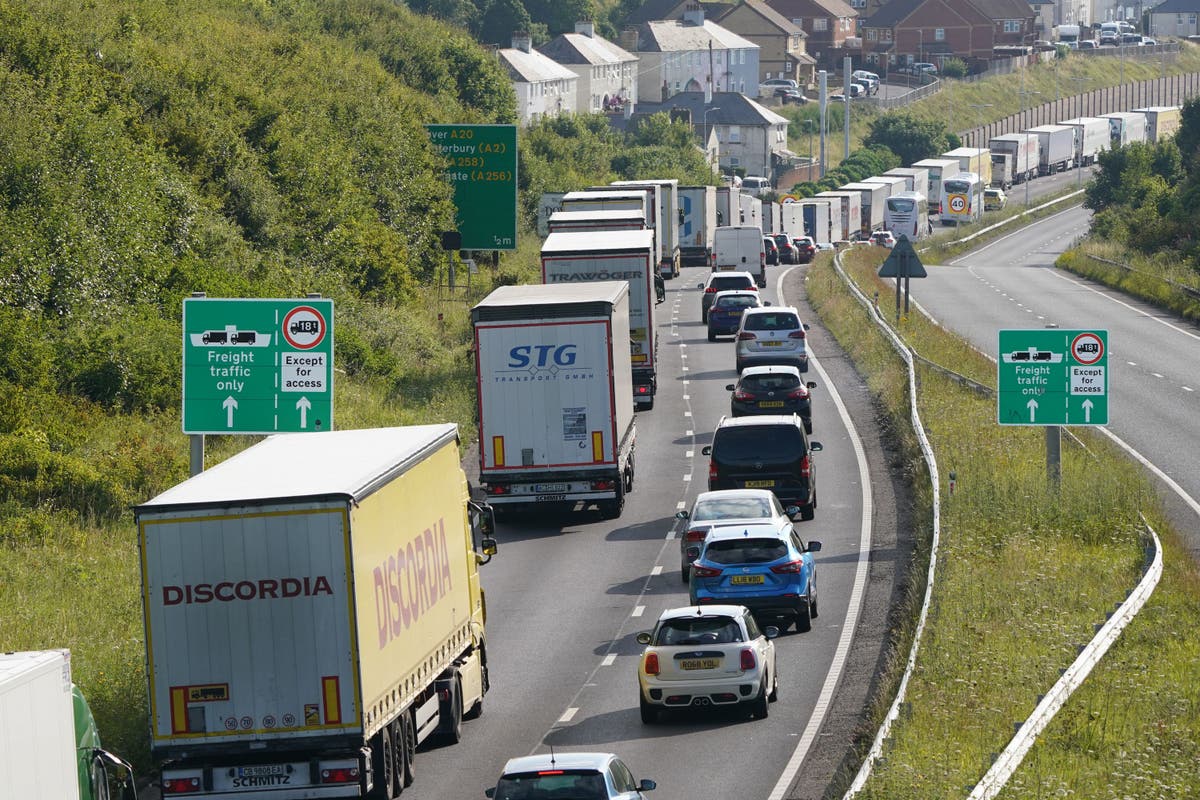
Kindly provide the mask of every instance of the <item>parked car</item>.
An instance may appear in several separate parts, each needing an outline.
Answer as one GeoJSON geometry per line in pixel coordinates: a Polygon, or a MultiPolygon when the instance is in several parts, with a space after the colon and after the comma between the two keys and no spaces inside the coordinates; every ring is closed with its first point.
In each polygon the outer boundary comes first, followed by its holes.
{"type": "Polygon", "coordinates": [[[813,519],[817,502],[817,488],[813,454],[823,449],[819,441],[809,441],[801,417],[794,415],[763,415],[744,417],[722,417],[714,433],[713,444],[702,447],[702,454],[710,457],[708,489],[758,488],[771,490],[783,505],[797,505],[800,509],[800,519],[813,519]]]}
{"type": "Polygon", "coordinates": [[[997,187],[995,188],[985,188],[983,195],[984,210],[1000,210],[1004,208],[1008,199],[1003,189],[997,187]]]}
{"type": "Polygon", "coordinates": [[[754,196],[759,197],[773,190],[769,179],[761,176],[745,176],[742,180],[741,187],[743,192],[754,196]]]}
{"type": "Polygon", "coordinates": [[[817,247],[811,237],[804,236],[793,238],[793,244],[797,250],[797,263],[802,264],[810,263],[817,251],[817,247]]]}
{"type": "Polygon", "coordinates": [[[798,254],[795,247],[790,238],[787,234],[780,233],[772,235],[777,247],[781,264],[794,264],[798,263],[797,258],[798,254]]]}
{"type": "Polygon", "coordinates": [[[764,236],[764,246],[766,253],[766,265],[780,265],[780,255],[779,250],[774,240],[771,236],[764,236]]]}
{"type": "Polygon", "coordinates": [[[1157,40],[1151,37],[1147,37],[1143,36],[1138,43],[1139,45],[1146,46],[1150,46],[1158,44],[1157,40]]]}
{"type": "Polygon", "coordinates": [[[494,800],[526,800],[532,797],[579,797],[591,800],[637,800],[657,787],[653,780],[645,779],[635,782],[632,771],[613,753],[583,752],[552,752],[510,759],[506,764],[496,786],[485,789],[485,796],[494,800]]]}
{"type": "Polygon", "coordinates": [[[717,336],[726,335],[736,335],[740,325],[741,317],[746,309],[759,307],[764,305],[757,290],[738,290],[718,291],[707,313],[707,341],[716,341],[717,336]]]}
{"type": "Polygon", "coordinates": [[[743,314],[737,336],[735,348],[735,365],[739,376],[746,367],[758,364],[789,364],[795,366],[803,373],[808,370],[808,356],[806,346],[806,331],[809,327],[804,324],[795,307],[781,307],[748,308],[743,314]]]}
{"type": "Polygon", "coordinates": [[[701,321],[707,323],[709,310],[718,292],[733,290],[742,290],[757,292],[757,288],[754,277],[751,273],[742,271],[723,271],[710,273],[705,283],[697,287],[703,290],[701,297],[701,321]]]}
{"type": "Polygon", "coordinates": [[[692,604],[702,607],[707,604],[738,604],[747,608],[761,621],[779,618],[783,628],[793,623],[799,633],[809,631],[819,609],[813,553],[822,549],[819,541],[804,542],[794,529],[782,535],[769,526],[722,526],[711,531],[697,559],[693,564],[689,592],[692,604]]]}
{"type": "Polygon", "coordinates": [[[1046,40],[1035,40],[1033,43],[1033,49],[1037,52],[1052,52],[1056,50],[1056,45],[1046,40]]]}
{"type": "Polygon", "coordinates": [[[718,524],[771,524],[782,530],[790,527],[791,519],[800,514],[800,508],[796,506],[783,507],[777,497],[769,489],[732,489],[703,492],[697,497],[691,509],[677,512],[675,518],[687,522],[686,529],[679,534],[681,579],[685,583],[689,580],[690,565],[695,559],[709,531],[718,524]]]}
{"type": "Polygon", "coordinates": [[[763,80],[759,85],[758,96],[771,96],[776,89],[782,88],[799,89],[799,85],[797,81],[792,79],[776,78],[763,80]]]}
{"type": "Polygon", "coordinates": [[[759,414],[797,414],[802,418],[806,433],[812,433],[810,389],[815,388],[815,382],[805,382],[797,368],[792,366],[769,365],[745,368],[736,383],[727,385],[726,390],[731,392],[731,415],[735,417],[759,414]]]}
{"type": "Polygon", "coordinates": [[[869,240],[871,244],[881,246],[889,249],[894,247],[897,241],[893,233],[885,230],[872,233],[869,240]]]}
{"type": "Polygon", "coordinates": [[[840,94],[832,94],[827,97],[828,102],[836,102],[843,103],[847,102],[845,95],[838,93],[840,94]]]}
{"type": "Polygon", "coordinates": [[[775,97],[780,99],[785,106],[790,103],[800,105],[808,103],[809,99],[802,90],[796,88],[784,87],[777,87],[774,92],[775,97]]]}
{"type": "Polygon", "coordinates": [[[1120,44],[1125,45],[1138,45],[1142,44],[1142,35],[1135,33],[1121,33],[1120,44]]]}
{"type": "Polygon", "coordinates": [[[880,78],[878,74],[865,70],[854,70],[851,75],[852,80],[859,81],[866,81],[870,94],[877,94],[880,86],[880,78]]]}
{"type": "Polygon", "coordinates": [[[1096,49],[1099,47],[1099,43],[1094,40],[1080,40],[1078,43],[1078,50],[1085,50],[1096,49]]]}
{"type": "Polygon", "coordinates": [[[742,705],[752,717],[767,718],[770,704],[778,698],[778,681],[774,640],[780,633],[776,626],[760,627],[751,612],[744,606],[730,603],[669,609],[662,613],[653,631],[638,632],[636,641],[646,646],[639,664],[639,705],[643,724],[654,724],[663,710],[692,707],[707,709],[742,705]]]}

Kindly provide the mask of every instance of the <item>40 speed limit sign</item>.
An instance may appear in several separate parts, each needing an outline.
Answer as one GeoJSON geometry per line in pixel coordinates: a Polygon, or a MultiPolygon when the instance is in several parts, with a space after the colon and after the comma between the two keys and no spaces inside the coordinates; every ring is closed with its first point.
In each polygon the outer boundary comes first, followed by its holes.
{"type": "Polygon", "coordinates": [[[951,211],[955,213],[962,213],[966,211],[967,207],[967,197],[963,195],[956,195],[948,195],[948,204],[951,211]]]}

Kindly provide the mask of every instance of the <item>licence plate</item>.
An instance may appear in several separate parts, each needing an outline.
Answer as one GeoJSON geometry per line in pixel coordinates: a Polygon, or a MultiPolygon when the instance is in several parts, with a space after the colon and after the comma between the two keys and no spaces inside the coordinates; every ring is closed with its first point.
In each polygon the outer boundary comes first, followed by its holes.
{"type": "Polygon", "coordinates": [[[734,585],[756,585],[765,583],[762,575],[738,575],[736,576],[732,576],[730,582],[734,585]]]}
{"type": "Polygon", "coordinates": [[[681,670],[719,669],[721,662],[721,658],[704,658],[700,659],[682,659],[679,663],[681,670]]]}
{"type": "Polygon", "coordinates": [[[533,486],[534,492],[538,494],[564,493],[569,489],[568,484],[564,483],[550,483],[548,484],[536,484],[533,486]]]}
{"type": "Polygon", "coordinates": [[[769,340],[761,342],[762,346],[767,347],[780,347],[782,344],[782,342],[772,340],[769,340]]]}
{"type": "Polygon", "coordinates": [[[277,775],[282,775],[286,773],[286,765],[262,765],[260,766],[247,766],[238,768],[238,773],[239,777],[259,777],[277,775]]]}
{"type": "Polygon", "coordinates": [[[744,488],[772,488],[775,484],[775,480],[754,480],[744,482],[744,488]]]}
{"type": "Polygon", "coordinates": [[[782,407],[785,405],[783,401],[762,401],[758,403],[760,408],[773,408],[782,407]]]}

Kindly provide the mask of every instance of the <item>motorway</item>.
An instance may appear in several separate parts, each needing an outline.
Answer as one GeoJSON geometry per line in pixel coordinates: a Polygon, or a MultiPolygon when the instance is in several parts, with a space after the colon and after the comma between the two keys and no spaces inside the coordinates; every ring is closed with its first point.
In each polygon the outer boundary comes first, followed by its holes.
{"type": "MultiPolygon", "coordinates": [[[[816,558],[820,614],[809,633],[787,632],[777,639],[781,697],[764,721],[733,713],[669,715],[653,728],[640,723],[637,702],[638,631],[650,629],[663,609],[689,604],[680,575],[676,513],[707,487],[708,459],[700,454],[729,403],[725,385],[735,380],[732,339],[710,343],[698,316],[703,269],[685,269],[681,277],[667,283],[667,302],[659,306],[660,380],[655,409],[639,413],[635,487],[619,520],[605,521],[592,513],[501,522],[498,532],[501,552],[482,571],[487,600],[491,688],[482,718],[467,723],[459,746],[423,748],[416,760],[416,779],[406,796],[442,800],[481,797],[485,786],[494,784],[507,758],[551,749],[614,751],[627,760],[636,777],[656,779],[655,800],[701,796],[753,798],[819,798],[843,758],[868,697],[888,640],[889,612],[911,552],[910,530],[890,476],[868,391],[830,337],[813,323],[809,349],[817,358],[807,377],[815,382],[813,439],[825,445],[817,456],[818,504],[815,520],[796,524],[802,538],[824,543],[816,558]]],[[[777,304],[779,288],[806,320],[814,316],[802,299],[804,267],[770,267],[766,299],[777,304]]]]}

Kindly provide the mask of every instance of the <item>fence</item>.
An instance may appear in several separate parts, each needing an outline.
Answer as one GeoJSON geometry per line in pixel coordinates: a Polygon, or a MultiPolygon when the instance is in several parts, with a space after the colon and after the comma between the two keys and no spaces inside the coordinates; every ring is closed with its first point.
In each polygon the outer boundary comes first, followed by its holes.
{"type": "Polygon", "coordinates": [[[931,95],[937,92],[943,87],[940,79],[934,79],[929,83],[918,87],[898,97],[882,97],[875,95],[864,98],[860,101],[886,111],[895,108],[901,107],[920,99],[931,95]]]}

